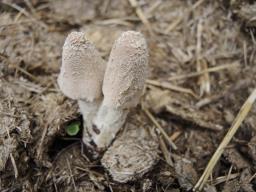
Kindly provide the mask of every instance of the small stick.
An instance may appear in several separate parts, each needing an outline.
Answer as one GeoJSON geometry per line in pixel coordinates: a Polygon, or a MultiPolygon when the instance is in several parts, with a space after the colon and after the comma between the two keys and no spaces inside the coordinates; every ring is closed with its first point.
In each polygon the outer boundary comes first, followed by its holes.
{"type": "Polygon", "coordinates": [[[205,98],[196,103],[195,106],[199,109],[205,106],[210,104],[211,103],[215,102],[229,94],[233,93],[239,90],[240,90],[245,87],[248,87],[250,83],[249,84],[248,80],[240,80],[242,81],[238,81],[234,87],[232,86],[231,86],[222,92],[217,95],[213,95],[207,98],[205,98]]]}
{"type": "Polygon", "coordinates": [[[105,25],[109,25],[113,24],[126,26],[131,27],[132,25],[132,23],[121,19],[107,19],[105,20],[99,21],[97,22],[96,20],[95,24],[105,25]]]}
{"type": "Polygon", "coordinates": [[[221,183],[226,182],[228,177],[229,177],[229,180],[231,180],[239,176],[241,174],[239,173],[234,173],[232,174],[228,175],[230,176],[221,176],[215,179],[214,180],[212,183],[212,185],[217,185],[221,183]]]}
{"type": "Polygon", "coordinates": [[[18,171],[15,160],[12,153],[10,153],[10,157],[14,170],[15,177],[17,180],[18,176],[18,171]]]}
{"type": "Polygon", "coordinates": [[[153,5],[149,7],[146,13],[146,15],[149,15],[155,11],[161,4],[162,2],[163,4],[162,0],[159,0],[154,3],[153,4],[153,5]]]}
{"type": "Polygon", "coordinates": [[[230,169],[229,169],[227,177],[225,182],[227,183],[230,179],[230,175],[231,175],[233,169],[233,165],[231,165],[230,169]]]}
{"type": "Polygon", "coordinates": [[[249,183],[251,183],[254,178],[256,177],[256,173],[254,173],[252,177],[249,179],[249,183]]]}
{"type": "MultiPolygon", "coordinates": [[[[199,72],[203,70],[207,70],[208,67],[207,64],[202,58],[201,51],[202,53],[202,41],[203,25],[203,21],[200,19],[197,26],[197,36],[196,55],[196,68],[198,72],[199,72]]],[[[201,96],[205,93],[207,93],[207,95],[210,91],[210,81],[209,74],[206,72],[199,77],[198,83],[200,84],[200,96],[201,96]]]]}
{"type": "MultiPolygon", "coordinates": [[[[18,174],[19,176],[17,166],[14,158],[12,153],[10,153],[10,158],[13,166],[15,178],[18,178],[18,174]]],[[[9,139],[11,139],[10,133],[8,128],[5,127],[7,134],[9,139]]]]}
{"type": "Polygon", "coordinates": [[[248,66],[247,57],[248,59],[247,52],[247,45],[246,41],[243,41],[243,48],[244,56],[244,60],[245,66],[248,66]]]}
{"type": "MultiPolygon", "coordinates": [[[[200,81],[201,85],[200,90],[200,95],[201,95],[205,94],[203,93],[210,94],[211,86],[210,81],[210,77],[208,72],[205,72],[201,77],[200,79],[201,83],[200,81]]],[[[202,60],[198,63],[200,63],[201,67],[200,71],[207,70],[208,68],[207,62],[204,60],[202,60]]]]}
{"type": "Polygon", "coordinates": [[[177,131],[173,133],[170,137],[172,141],[174,141],[183,133],[181,131],[177,131]]]}
{"type": "Polygon", "coordinates": [[[37,82],[38,82],[40,81],[36,78],[37,77],[33,75],[24,69],[18,66],[14,65],[11,66],[17,69],[17,70],[31,78],[33,80],[37,82]]]}
{"type": "Polygon", "coordinates": [[[136,13],[138,17],[139,17],[142,22],[146,27],[151,35],[153,34],[153,31],[151,26],[150,23],[147,18],[144,14],[141,8],[138,4],[137,0],[129,0],[129,2],[133,8],[135,8],[136,13]]]}
{"type": "Polygon", "coordinates": [[[54,187],[56,192],[58,192],[58,188],[56,184],[56,179],[54,175],[51,177],[53,177],[53,181],[54,187]]]}
{"type": "Polygon", "coordinates": [[[193,191],[200,191],[202,190],[210,175],[211,174],[214,167],[218,161],[224,151],[224,150],[229,143],[236,132],[245,118],[249,112],[256,98],[256,89],[254,89],[254,90],[245,102],[241,108],[231,127],[228,131],[226,135],[223,139],[219,146],[210,160],[202,175],[196,184],[193,189],[193,191]]]}
{"type": "Polygon", "coordinates": [[[28,18],[29,18],[34,21],[38,22],[41,26],[47,29],[48,28],[46,24],[39,20],[33,17],[32,16],[32,15],[23,8],[18,5],[14,3],[2,2],[0,2],[0,4],[4,4],[7,5],[16,10],[19,11],[19,15],[24,15],[28,18]]]}
{"type": "Polygon", "coordinates": [[[200,116],[196,115],[196,112],[192,111],[188,111],[185,113],[169,105],[167,105],[165,106],[166,112],[167,112],[186,121],[191,122],[199,126],[199,127],[215,131],[219,131],[223,129],[224,128],[220,125],[209,122],[208,122],[202,118],[202,113],[200,116]],[[194,112],[195,114],[191,113],[194,112]]]}
{"type": "Polygon", "coordinates": [[[174,150],[177,150],[177,146],[175,144],[166,133],[165,131],[161,126],[156,120],[153,115],[149,112],[149,110],[143,107],[144,108],[142,108],[145,113],[148,117],[155,125],[159,130],[166,140],[174,150]]]}
{"type": "Polygon", "coordinates": [[[215,72],[226,69],[236,67],[240,66],[239,65],[238,63],[233,63],[235,64],[227,64],[223,65],[210,68],[208,68],[208,69],[196,72],[188,73],[190,74],[179,75],[168,78],[168,81],[171,81],[184,79],[189,78],[196,77],[205,73],[210,73],[215,72]]]}
{"type": "Polygon", "coordinates": [[[34,16],[37,17],[37,14],[35,9],[31,3],[30,0],[24,0],[24,1],[27,6],[31,11],[34,16]]]}
{"type": "Polygon", "coordinates": [[[154,80],[146,80],[146,83],[154,86],[160,87],[166,89],[168,89],[174,91],[185,93],[189,94],[196,98],[198,98],[198,96],[190,89],[185,88],[174,85],[167,82],[161,82],[154,80]]]}
{"type": "Polygon", "coordinates": [[[72,182],[74,189],[75,192],[77,191],[77,189],[73,175],[70,163],[68,159],[66,159],[69,171],[70,171],[70,174],[72,182]]]}
{"type": "Polygon", "coordinates": [[[39,142],[38,150],[37,154],[37,158],[40,159],[41,159],[42,152],[42,148],[45,137],[48,129],[48,125],[45,125],[43,129],[43,132],[39,142]]]}
{"type": "Polygon", "coordinates": [[[164,31],[164,34],[167,34],[177,27],[183,20],[185,16],[184,15],[188,15],[195,9],[200,5],[202,4],[204,0],[199,0],[184,13],[183,14],[183,16],[176,19],[175,20],[175,21],[170,24],[164,31]]]}
{"type": "Polygon", "coordinates": [[[21,118],[21,116],[19,116],[11,114],[4,112],[0,111],[0,116],[8,116],[14,118],[21,118]]]}
{"type": "Polygon", "coordinates": [[[182,21],[183,19],[183,17],[178,17],[178,18],[174,20],[176,21],[174,21],[168,26],[164,32],[166,34],[167,34],[177,27],[182,21]]]}
{"type": "Polygon", "coordinates": [[[161,135],[159,138],[160,148],[168,165],[171,165],[169,166],[174,167],[174,164],[170,156],[170,153],[161,135]]]}
{"type": "Polygon", "coordinates": [[[78,170],[88,173],[94,175],[94,177],[104,177],[104,175],[100,173],[86,168],[81,168],[83,167],[76,166],[75,168],[78,170]]]}
{"type": "Polygon", "coordinates": [[[204,1],[205,0],[199,0],[192,6],[191,11],[192,11],[202,4],[204,1]]]}
{"type": "Polygon", "coordinates": [[[202,49],[202,39],[203,25],[203,21],[200,19],[198,22],[197,29],[196,40],[197,38],[196,51],[196,59],[197,71],[200,71],[200,63],[198,61],[203,58],[200,57],[202,57],[201,53],[202,49]]]}

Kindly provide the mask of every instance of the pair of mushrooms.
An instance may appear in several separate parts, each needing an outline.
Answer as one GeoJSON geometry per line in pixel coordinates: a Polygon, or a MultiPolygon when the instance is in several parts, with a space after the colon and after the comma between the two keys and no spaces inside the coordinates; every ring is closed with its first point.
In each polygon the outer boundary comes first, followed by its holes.
{"type": "Polygon", "coordinates": [[[124,125],[130,108],[135,107],[138,103],[142,93],[147,73],[148,63],[148,53],[146,41],[141,33],[132,31],[123,32],[115,42],[110,54],[109,60],[107,63],[103,60],[93,44],[86,38],[84,33],[80,32],[72,32],[66,39],[63,49],[61,70],[58,79],[59,86],[63,93],[69,98],[77,100],[82,114],[84,123],[83,142],[92,149],[99,151],[106,151],[101,160],[102,165],[107,168],[115,181],[121,182],[125,182],[136,179],[151,169],[158,159],[158,142],[144,128],[137,128],[128,123],[124,131],[115,141],[110,147],[110,145],[124,125]]]}
{"type": "Polygon", "coordinates": [[[84,32],[73,32],[68,35],[64,44],[62,56],[62,64],[60,73],[58,79],[58,83],[60,88],[65,95],[70,98],[78,101],[79,107],[83,116],[84,123],[83,142],[88,145],[93,142],[96,146],[98,150],[106,150],[124,124],[130,108],[135,107],[138,103],[143,90],[144,85],[147,72],[148,62],[148,53],[146,41],[141,33],[133,31],[128,31],[123,33],[115,42],[110,54],[109,60],[107,64],[101,57],[94,45],[86,38],[84,32]]]}

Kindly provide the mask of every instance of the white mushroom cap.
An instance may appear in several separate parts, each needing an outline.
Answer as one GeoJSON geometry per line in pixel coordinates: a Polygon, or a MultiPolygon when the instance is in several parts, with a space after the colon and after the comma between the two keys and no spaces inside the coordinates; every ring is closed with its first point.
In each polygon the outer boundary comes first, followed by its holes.
{"type": "Polygon", "coordinates": [[[103,88],[104,100],[104,105],[110,106],[116,108],[122,108],[122,109],[134,107],[138,104],[144,85],[147,74],[148,60],[148,53],[146,41],[144,37],[141,33],[133,31],[129,31],[122,33],[120,37],[116,40],[111,52],[107,66],[104,78],[103,88]]]}
{"type": "Polygon", "coordinates": [[[58,83],[60,88],[65,95],[70,98],[77,100],[85,100],[90,102],[96,100],[100,98],[102,94],[102,83],[105,70],[105,61],[103,60],[93,44],[86,38],[84,32],[71,32],[68,36],[63,47],[62,58],[62,64],[60,73],[58,79],[58,83]]]}

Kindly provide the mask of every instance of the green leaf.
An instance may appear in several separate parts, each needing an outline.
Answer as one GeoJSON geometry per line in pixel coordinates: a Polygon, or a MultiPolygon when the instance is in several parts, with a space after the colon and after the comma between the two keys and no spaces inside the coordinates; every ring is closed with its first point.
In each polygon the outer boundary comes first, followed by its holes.
{"type": "Polygon", "coordinates": [[[69,136],[73,136],[77,135],[80,129],[80,122],[74,122],[72,123],[66,127],[66,132],[69,136]]]}

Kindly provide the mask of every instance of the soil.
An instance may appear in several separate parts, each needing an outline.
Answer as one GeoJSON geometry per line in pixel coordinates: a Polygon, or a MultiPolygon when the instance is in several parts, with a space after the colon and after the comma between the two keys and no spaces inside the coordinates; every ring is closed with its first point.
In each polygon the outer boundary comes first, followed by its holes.
{"type": "MultiPolygon", "coordinates": [[[[203,172],[209,160],[227,132],[241,107],[256,86],[256,42],[255,38],[256,30],[255,16],[256,12],[256,3],[251,0],[230,0],[221,1],[199,0],[139,0],[137,8],[130,5],[134,1],[102,0],[1,0],[0,5],[0,192],[77,191],[81,192],[90,191],[123,192],[134,191],[163,191],[168,192],[191,191],[203,172]],[[72,31],[84,31],[99,50],[103,58],[107,59],[114,41],[120,33],[127,30],[141,31],[147,39],[150,55],[149,62],[150,68],[145,90],[140,103],[130,114],[128,120],[130,124],[136,118],[136,126],[143,127],[158,133],[160,160],[145,175],[139,175],[136,180],[123,184],[116,182],[98,160],[87,159],[84,147],[81,143],[81,131],[75,136],[69,137],[64,129],[71,123],[82,119],[76,102],[65,97],[59,89],[56,80],[60,69],[62,47],[66,36],[72,31]],[[145,109],[150,112],[155,119],[177,146],[177,151],[173,149],[161,134],[156,126],[147,115],[145,109]],[[139,9],[148,22],[141,17],[139,9]]],[[[204,189],[207,192],[221,191],[225,192],[256,191],[256,107],[254,106],[225,150],[204,189]]]]}

